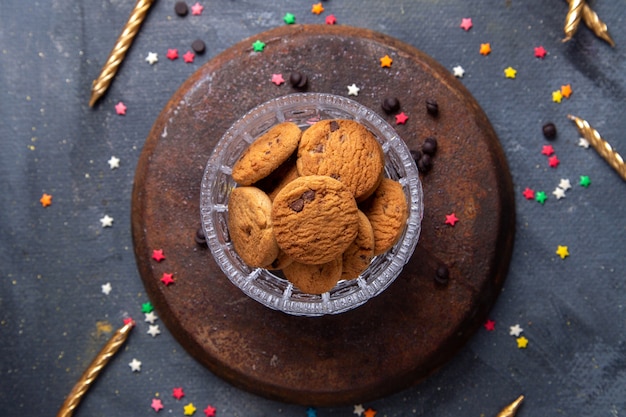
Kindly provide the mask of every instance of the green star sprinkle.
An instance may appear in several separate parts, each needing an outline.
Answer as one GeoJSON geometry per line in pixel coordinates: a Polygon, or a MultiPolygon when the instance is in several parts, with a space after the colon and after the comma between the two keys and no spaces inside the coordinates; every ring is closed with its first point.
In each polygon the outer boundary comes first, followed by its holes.
{"type": "Polygon", "coordinates": [[[296,23],[295,22],[295,15],[294,15],[291,13],[286,13],[283,18],[284,22],[288,25],[296,23]]]}
{"type": "Polygon", "coordinates": [[[591,184],[591,180],[590,180],[589,176],[580,176],[580,185],[586,188],[591,184]]]}
{"type": "Polygon", "coordinates": [[[543,205],[547,199],[547,196],[545,192],[543,191],[537,191],[535,195],[535,200],[541,204],[543,205]]]}
{"type": "Polygon", "coordinates": [[[142,304],[142,313],[146,314],[152,312],[154,309],[153,305],[149,302],[147,302],[142,304]]]}
{"type": "Polygon", "coordinates": [[[263,51],[266,44],[259,40],[257,40],[252,44],[254,52],[261,52],[263,51]]]}

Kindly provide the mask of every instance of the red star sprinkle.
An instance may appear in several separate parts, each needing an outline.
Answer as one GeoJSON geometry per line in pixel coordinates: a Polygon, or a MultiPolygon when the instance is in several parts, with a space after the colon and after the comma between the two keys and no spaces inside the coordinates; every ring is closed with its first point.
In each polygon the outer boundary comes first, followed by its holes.
{"type": "Polygon", "coordinates": [[[160,278],[161,282],[167,286],[174,283],[173,274],[171,273],[164,273],[161,279],[160,278]]]}
{"type": "Polygon", "coordinates": [[[549,166],[555,168],[559,165],[560,162],[556,155],[552,155],[548,160],[549,162],[549,166]]]}
{"type": "Polygon", "coordinates": [[[185,63],[193,63],[194,61],[195,55],[192,51],[188,51],[183,55],[183,59],[185,63]]]}
{"type": "Polygon", "coordinates": [[[452,214],[446,215],[446,217],[445,224],[449,224],[451,226],[455,226],[455,224],[460,220],[456,217],[455,213],[450,213],[452,214]]]}
{"type": "Polygon", "coordinates": [[[535,197],[535,191],[527,187],[523,192],[523,196],[527,199],[529,200],[533,200],[535,197]]]}
{"type": "Polygon", "coordinates": [[[153,400],[152,398],[151,408],[152,408],[156,411],[154,412],[159,412],[160,410],[164,408],[161,400],[160,399],[154,398],[153,400]]]}
{"type": "Polygon", "coordinates": [[[130,325],[134,326],[135,324],[134,320],[130,317],[128,317],[123,320],[124,325],[130,325]]]}
{"type": "Polygon", "coordinates": [[[185,394],[184,393],[182,387],[177,387],[179,388],[173,388],[173,392],[172,393],[173,397],[179,400],[184,397],[185,394]]]}
{"type": "Polygon", "coordinates": [[[473,26],[472,19],[470,18],[462,18],[462,23],[461,21],[460,27],[466,31],[469,31],[472,27],[473,26]]]}
{"type": "Polygon", "coordinates": [[[201,15],[204,8],[204,7],[197,2],[195,4],[191,6],[192,14],[193,15],[201,15]]]}
{"type": "Polygon", "coordinates": [[[273,83],[278,86],[284,83],[285,81],[282,75],[283,74],[272,74],[271,81],[273,83]]]}
{"type": "Polygon", "coordinates": [[[160,262],[166,259],[163,253],[163,250],[161,249],[155,250],[157,249],[153,250],[152,257],[156,262],[160,262]]]}
{"type": "Polygon", "coordinates": [[[171,60],[175,60],[178,59],[179,55],[178,54],[178,50],[176,49],[168,49],[166,56],[167,58],[171,60]]]}
{"type": "Polygon", "coordinates": [[[408,117],[403,111],[395,116],[396,122],[397,125],[401,124],[405,124],[408,119],[408,117]]]}
{"type": "Polygon", "coordinates": [[[546,56],[547,52],[542,45],[534,48],[534,53],[535,57],[543,59],[546,56]]]}
{"type": "Polygon", "coordinates": [[[544,145],[541,152],[543,155],[550,156],[554,154],[554,150],[552,146],[553,145],[544,145]]]}
{"type": "Polygon", "coordinates": [[[127,107],[124,104],[124,103],[120,101],[119,103],[115,105],[115,109],[117,114],[120,115],[125,115],[127,107]]]}
{"type": "Polygon", "coordinates": [[[328,25],[332,25],[336,24],[336,18],[333,14],[326,16],[325,23],[328,25]]]}
{"type": "Polygon", "coordinates": [[[209,405],[203,410],[206,416],[207,417],[214,417],[216,413],[216,409],[210,405],[209,405]]]}
{"type": "Polygon", "coordinates": [[[489,319],[485,322],[484,326],[487,331],[494,331],[495,329],[495,321],[489,319]]]}

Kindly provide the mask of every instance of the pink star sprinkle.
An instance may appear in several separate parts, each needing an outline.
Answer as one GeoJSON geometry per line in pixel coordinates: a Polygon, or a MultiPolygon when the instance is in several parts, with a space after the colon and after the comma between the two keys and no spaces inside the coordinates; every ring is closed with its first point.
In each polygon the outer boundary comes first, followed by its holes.
{"type": "Polygon", "coordinates": [[[133,319],[130,317],[128,317],[123,320],[124,325],[132,325],[130,326],[134,327],[135,323],[133,319]]]}
{"type": "Polygon", "coordinates": [[[484,326],[487,331],[494,331],[495,329],[495,321],[489,319],[485,322],[484,326]]]}
{"type": "Polygon", "coordinates": [[[550,168],[551,167],[556,168],[559,164],[560,162],[556,155],[552,155],[548,160],[550,168]]]}
{"type": "Polygon", "coordinates": [[[152,408],[156,411],[154,412],[159,412],[160,410],[164,408],[161,400],[160,399],[154,398],[153,400],[152,398],[151,408],[152,408]]]}
{"type": "Polygon", "coordinates": [[[543,59],[546,56],[547,52],[542,45],[534,48],[534,53],[535,57],[543,59]]]}
{"type": "Polygon", "coordinates": [[[554,150],[552,146],[553,145],[544,145],[541,152],[543,155],[550,156],[554,154],[554,150]]]}
{"type": "Polygon", "coordinates": [[[176,387],[178,388],[173,388],[172,394],[175,399],[179,400],[184,397],[185,394],[184,393],[182,387],[176,387]]]}
{"type": "Polygon", "coordinates": [[[272,74],[271,81],[273,83],[278,86],[284,83],[285,81],[282,75],[283,74],[272,74]]]}
{"type": "Polygon", "coordinates": [[[216,409],[210,405],[209,405],[202,411],[204,412],[206,417],[214,417],[216,413],[216,409]]]}
{"type": "Polygon", "coordinates": [[[120,101],[119,103],[115,105],[115,109],[117,114],[120,115],[125,115],[127,107],[124,104],[124,103],[120,101]]]}
{"type": "Polygon", "coordinates": [[[203,11],[204,7],[197,2],[195,4],[191,6],[192,14],[193,15],[201,15],[203,11]]]}
{"type": "Polygon", "coordinates": [[[168,49],[167,54],[166,52],[166,57],[171,60],[175,60],[178,59],[179,55],[178,54],[178,50],[176,49],[168,49]]]}
{"type": "Polygon", "coordinates": [[[169,286],[169,285],[174,283],[173,274],[171,273],[163,273],[162,277],[160,280],[165,286],[169,286]]]}
{"type": "Polygon", "coordinates": [[[529,200],[533,200],[535,197],[535,191],[527,187],[526,188],[522,193],[525,198],[529,200]]]}
{"type": "Polygon", "coordinates": [[[408,119],[408,117],[403,111],[395,116],[396,122],[397,125],[404,124],[405,124],[408,119]]]}
{"type": "Polygon", "coordinates": [[[159,250],[154,249],[156,250],[153,250],[152,257],[156,262],[160,262],[164,260],[165,258],[164,254],[162,249],[157,249],[159,250]]]}
{"type": "Polygon", "coordinates": [[[194,61],[195,55],[192,51],[188,51],[183,55],[183,59],[185,63],[193,63],[194,61]]]}
{"type": "Polygon", "coordinates": [[[460,220],[456,217],[455,213],[450,213],[452,214],[446,215],[446,217],[445,224],[449,224],[451,226],[455,226],[455,224],[460,220]]]}
{"type": "Polygon", "coordinates": [[[336,18],[332,13],[325,18],[325,23],[328,25],[332,25],[336,24],[336,18]]]}
{"type": "Polygon", "coordinates": [[[470,18],[462,18],[462,23],[461,21],[460,27],[466,31],[469,31],[472,27],[473,26],[472,19],[470,18]]]}

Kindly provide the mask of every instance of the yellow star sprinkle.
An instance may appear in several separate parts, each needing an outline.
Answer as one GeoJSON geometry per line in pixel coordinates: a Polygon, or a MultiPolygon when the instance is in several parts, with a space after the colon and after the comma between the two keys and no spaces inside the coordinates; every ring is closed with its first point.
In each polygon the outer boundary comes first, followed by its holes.
{"type": "Polygon", "coordinates": [[[318,15],[324,12],[324,8],[321,2],[319,3],[313,4],[311,11],[315,14],[318,15]]]}
{"type": "Polygon", "coordinates": [[[40,201],[41,205],[44,207],[50,206],[52,203],[52,195],[51,195],[44,193],[41,198],[40,201]]]}
{"type": "Polygon", "coordinates": [[[572,93],[572,89],[570,84],[565,85],[561,86],[561,90],[560,91],[562,96],[568,99],[571,95],[572,93]]]}
{"type": "Polygon", "coordinates": [[[566,246],[558,245],[556,252],[557,256],[558,255],[563,259],[568,256],[569,256],[568,247],[566,246]]]}
{"type": "Polygon", "coordinates": [[[184,407],[184,415],[189,416],[193,415],[195,413],[196,409],[196,407],[192,404],[194,403],[190,403],[185,406],[184,407]]]}
{"type": "Polygon", "coordinates": [[[513,67],[509,66],[508,68],[504,69],[505,77],[514,79],[516,77],[517,69],[516,71],[513,67]]]}
{"type": "Polygon", "coordinates": [[[552,92],[552,98],[553,102],[558,103],[560,103],[563,97],[561,91],[557,90],[552,92]]]}
{"type": "Polygon", "coordinates": [[[527,347],[528,343],[528,339],[523,336],[516,338],[518,348],[520,349],[524,349],[527,347]]]}
{"type": "Polygon", "coordinates": [[[383,56],[385,57],[380,58],[381,67],[391,67],[391,65],[393,61],[388,55],[383,56]]]}
{"type": "Polygon", "coordinates": [[[483,43],[485,44],[481,44],[480,49],[480,51],[479,51],[481,55],[488,55],[491,51],[491,47],[489,43],[483,43]]]}

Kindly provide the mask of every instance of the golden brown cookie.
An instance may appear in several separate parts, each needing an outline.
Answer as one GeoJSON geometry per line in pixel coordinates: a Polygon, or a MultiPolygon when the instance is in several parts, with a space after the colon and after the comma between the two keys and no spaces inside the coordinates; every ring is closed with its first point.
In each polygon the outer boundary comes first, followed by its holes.
{"type": "Polygon", "coordinates": [[[357,201],[362,201],[374,192],[382,177],[385,162],[382,147],[370,131],[357,121],[337,119],[319,121],[304,131],[299,144],[297,166],[300,175],[325,175],[330,176],[344,183],[353,194],[357,201]]]}
{"type": "Polygon", "coordinates": [[[307,264],[322,264],[339,257],[354,240],[358,230],[358,209],[352,193],[340,182],[328,176],[303,176],[295,179],[285,186],[275,197],[272,208],[272,218],[274,234],[280,248],[296,261],[307,264]]]}
{"type": "Polygon", "coordinates": [[[321,294],[331,290],[336,284],[341,277],[342,265],[341,257],[320,265],[311,265],[294,262],[283,269],[284,276],[297,288],[304,293],[315,294],[321,294]]]}
{"type": "Polygon", "coordinates": [[[264,268],[270,270],[280,270],[284,268],[293,262],[293,259],[288,256],[284,251],[280,250],[279,253],[276,258],[273,262],[265,266],[264,268]]]}
{"type": "Polygon", "coordinates": [[[263,267],[274,261],[280,252],[273,232],[271,215],[272,203],[267,194],[255,187],[237,187],[231,191],[228,203],[228,227],[231,240],[237,253],[247,265],[254,267],[263,267]]]}
{"type": "Polygon", "coordinates": [[[369,220],[363,212],[358,212],[359,219],[357,236],[352,244],[347,248],[342,257],[343,262],[341,279],[346,280],[356,279],[369,265],[374,255],[375,242],[373,229],[369,220]]]}
{"type": "Polygon", "coordinates": [[[372,197],[365,202],[362,206],[362,210],[368,218],[374,231],[375,245],[374,251],[375,255],[383,253],[390,249],[397,241],[403,232],[408,215],[408,207],[407,200],[402,188],[401,184],[388,178],[384,178],[372,197]]]}
{"type": "Polygon", "coordinates": [[[294,152],[288,159],[275,170],[266,177],[255,183],[255,186],[266,192],[272,201],[281,189],[288,183],[299,176],[296,167],[296,153],[294,152]]]}
{"type": "Polygon", "coordinates": [[[285,122],[274,126],[265,133],[256,139],[244,152],[240,158],[233,167],[231,175],[236,182],[241,185],[251,185],[270,174],[274,170],[276,169],[292,155],[297,148],[302,133],[299,127],[295,124],[291,122],[285,122]]]}

